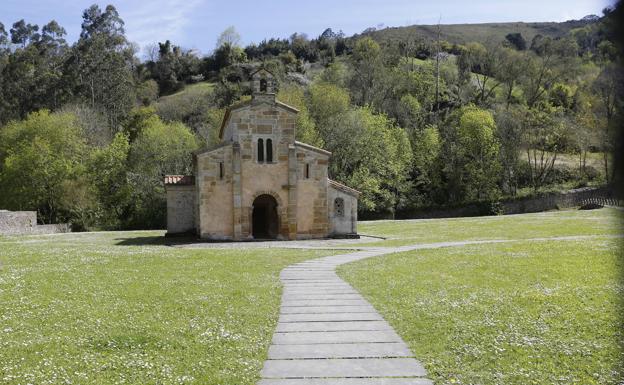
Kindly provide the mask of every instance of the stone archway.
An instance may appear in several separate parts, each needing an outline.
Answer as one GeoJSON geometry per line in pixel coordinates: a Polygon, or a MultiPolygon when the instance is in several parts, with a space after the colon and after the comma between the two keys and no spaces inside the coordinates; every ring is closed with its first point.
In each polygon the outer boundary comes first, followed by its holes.
{"type": "Polygon", "coordinates": [[[266,194],[258,195],[253,202],[252,211],[252,235],[254,239],[276,239],[279,234],[279,226],[278,203],[272,195],[266,194]]]}

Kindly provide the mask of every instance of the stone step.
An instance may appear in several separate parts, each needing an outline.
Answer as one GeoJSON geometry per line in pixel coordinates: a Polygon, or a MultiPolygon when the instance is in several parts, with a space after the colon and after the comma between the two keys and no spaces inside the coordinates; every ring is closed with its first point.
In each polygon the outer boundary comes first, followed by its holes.
{"type": "Polygon", "coordinates": [[[274,333],[272,342],[276,345],[285,344],[327,344],[350,343],[371,343],[394,342],[402,342],[399,336],[392,330],[383,330],[381,331],[346,331],[302,332],[280,332],[274,333]]]}
{"type": "Polygon", "coordinates": [[[383,321],[356,321],[352,322],[346,321],[341,322],[302,322],[278,323],[276,329],[276,333],[311,331],[315,332],[318,331],[358,331],[381,330],[393,330],[387,322],[383,321]]]}
{"type": "Polygon", "coordinates": [[[263,378],[315,378],[338,377],[389,377],[424,376],[426,373],[421,364],[413,358],[364,358],[362,359],[325,359],[303,360],[267,360],[261,373],[263,378]]]}
{"type": "Polygon", "coordinates": [[[394,342],[390,343],[359,343],[337,344],[312,344],[290,345],[272,345],[269,349],[269,359],[321,359],[344,358],[372,358],[395,357],[411,357],[412,354],[406,345],[401,342],[394,342]]]}

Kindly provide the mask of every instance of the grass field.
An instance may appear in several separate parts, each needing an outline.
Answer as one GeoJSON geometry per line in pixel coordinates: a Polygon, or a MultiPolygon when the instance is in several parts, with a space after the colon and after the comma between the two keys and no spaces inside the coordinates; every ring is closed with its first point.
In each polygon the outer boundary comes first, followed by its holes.
{"type": "MultiPolygon", "coordinates": [[[[599,235],[588,239],[551,241],[520,241],[414,251],[361,261],[340,267],[339,274],[358,289],[391,324],[410,346],[415,355],[422,360],[435,384],[621,384],[624,380],[624,339],[622,301],[624,289],[621,280],[623,258],[620,238],[599,235]]],[[[573,211],[516,216],[412,222],[407,227],[394,222],[364,224],[361,228],[386,234],[397,233],[402,243],[488,238],[529,238],[564,235],[611,234],[617,231],[615,210],[604,209],[590,212],[573,211]]]]}
{"type": "Polygon", "coordinates": [[[619,234],[623,232],[620,224],[623,213],[616,209],[606,208],[599,210],[569,210],[517,215],[482,217],[393,221],[389,220],[360,222],[358,226],[358,233],[363,234],[381,236],[388,239],[365,244],[372,246],[397,246],[418,243],[428,243],[452,241],[504,239],[525,239],[529,238],[598,235],[619,234]]]}
{"type": "MultiPolygon", "coordinates": [[[[309,258],[333,254],[329,250],[243,249],[184,249],[165,246],[162,231],[81,233],[44,236],[0,237],[0,384],[253,384],[258,377],[277,320],[280,297],[279,271],[285,266],[309,258]]],[[[566,211],[510,216],[431,220],[362,222],[359,232],[391,237],[373,244],[384,246],[482,239],[520,239],[514,242],[416,251],[376,258],[345,266],[339,273],[358,288],[393,325],[427,367],[436,384],[615,384],[623,372],[615,363],[622,358],[622,329],[618,327],[619,301],[624,290],[617,277],[621,262],[617,247],[621,210],[606,209],[589,211],[566,211]],[[595,236],[561,241],[521,241],[555,236],[595,236]]]]}
{"type": "Polygon", "coordinates": [[[331,253],[327,251],[261,250],[186,250],[151,244],[164,232],[114,232],[41,236],[0,238],[0,384],[253,384],[262,366],[279,312],[280,290],[278,274],[283,267],[304,259],[331,253]]]}

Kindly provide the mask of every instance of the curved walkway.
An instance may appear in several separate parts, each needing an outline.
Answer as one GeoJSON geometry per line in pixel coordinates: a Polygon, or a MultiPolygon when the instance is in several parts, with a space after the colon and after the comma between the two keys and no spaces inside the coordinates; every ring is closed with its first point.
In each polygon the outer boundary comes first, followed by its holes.
{"type": "MultiPolygon", "coordinates": [[[[414,250],[477,244],[513,242],[518,240],[509,239],[434,243],[388,248],[368,249],[346,254],[330,256],[294,264],[282,270],[280,277],[284,287],[283,292],[280,316],[258,385],[433,385],[432,381],[426,378],[426,371],[401,338],[373,307],[354,288],[337,276],[335,270],[339,265],[371,257],[414,250]]],[[[595,236],[558,237],[525,239],[522,241],[576,240],[595,236]]]]}
{"type": "Polygon", "coordinates": [[[269,352],[269,356],[261,373],[263,379],[257,385],[428,385],[433,383],[426,378],[426,372],[420,362],[416,360],[406,344],[372,306],[352,287],[336,275],[335,268],[342,264],[370,257],[412,249],[401,246],[401,248],[370,250],[326,257],[289,266],[282,271],[281,277],[284,287],[280,317],[269,352]]]}

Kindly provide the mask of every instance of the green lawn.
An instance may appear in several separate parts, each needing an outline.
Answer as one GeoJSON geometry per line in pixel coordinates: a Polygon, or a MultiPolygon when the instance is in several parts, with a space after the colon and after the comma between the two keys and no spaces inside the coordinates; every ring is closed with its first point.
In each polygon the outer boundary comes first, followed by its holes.
{"type": "Polygon", "coordinates": [[[619,234],[623,232],[620,223],[623,212],[612,208],[605,208],[598,210],[569,210],[517,215],[482,217],[393,221],[371,221],[358,223],[358,233],[386,237],[385,241],[376,241],[364,244],[372,246],[391,246],[450,241],[504,239],[519,239],[567,236],[619,234]]]}
{"type": "MultiPolygon", "coordinates": [[[[409,345],[414,353],[423,362],[435,384],[621,384],[624,380],[623,362],[624,336],[622,326],[622,295],[624,288],[621,282],[622,256],[620,238],[599,237],[590,240],[566,241],[527,241],[422,250],[359,261],[339,268],[339,275],[354,285],[384,316],[409,345]]],[[[596,221],[590,216],[585,224],[576,224],[582,233],[588,233],[596,221]]],[[[551,222],[552,233],[557,234],[561,231],[551,222]]],[[[569,227],[564,219],[562,227],[569,227]]]]}
{"type": "MultiPolygon", "coordinates": [[[[252,385],[258,377],[278,316],[280,296],[279,270],[292,263],[333,253],[324,249],[315,251],[272,249],[183,249],[166,246],[161,231],[60,234],[47,236],[0,237],[0,384],[195,384],[252,385]]],[[[617,279],[622,259],[617,247],[621,210],[606,209],[589,211],[566,211],[510,216],[434,220],[362,222],[359,232],[391,237],[373,244],[383,246],[481,239],[521,239],[513,242],[415,251],[371,259],[344,266],[339,273],[356,286],[384,314],[427,367],[437,384],[606,384],[624,380],[617,359],[623,359],[619,300],[624,289],[617,279]],[[521,241],[525,239],[581,235],[594,237],[561,241],[521,241]]]]}
{"type": "Polygon", "coordinates": [[[113,232],[0,238],[0,384],[253,384],[257,378],[265,357],[278,315],[280,298],[279,271],[285,266],[308,258],[331,254],[327,251],[263,250],[186,250],[153,244],[164,232],[113,232]]]}

